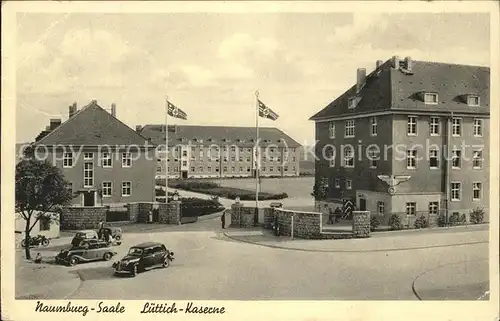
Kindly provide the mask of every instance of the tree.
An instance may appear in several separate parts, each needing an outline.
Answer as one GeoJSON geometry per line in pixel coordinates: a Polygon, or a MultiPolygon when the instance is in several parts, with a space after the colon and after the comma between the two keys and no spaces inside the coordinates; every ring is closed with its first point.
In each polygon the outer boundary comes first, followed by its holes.
{"type": "Polygon", "coordinates": [[[58,219],[53,213],[59,211],[60,207],[69,204],[73,197],[72,193],[67,187],[69,182],[66,181],[60,169],[45,161],[39,161],[32,158],[23,160],[16,165],[16,179],[15,193],[16,215],[18,211],[25,221],[25,239],[26,245],[25,250],[26,258],[31,259],[29,243],[30,233],[35,225],[42,219],[52,221],[58,219]]]}
{"type": "MultiPolygon", "coordinates": [[[[327,197],[328,189],[328,179],[323,177],[318,179],[315,183],[313,187],[313,192],[310,194],[314,197],[315,201],[322,200],[327,197]]],[[[316,203],[315,206],[316,208],[316,203]]]]}

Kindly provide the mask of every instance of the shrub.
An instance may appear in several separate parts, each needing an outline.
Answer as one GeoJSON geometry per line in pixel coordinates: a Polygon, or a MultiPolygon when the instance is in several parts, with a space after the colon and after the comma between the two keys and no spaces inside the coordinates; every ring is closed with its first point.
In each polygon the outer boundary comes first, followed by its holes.
{"type": "Polygon", "coordinates": [[[389,222],[390,230],[399,230],[403,229],[403,224],[402,224],[400,216],[396,214],[394,214],[389,218],[389,222]]]}
{"type": "Polygon", "coordinates": [[[417,229],[428,228],[429,226],[429,219],[422,215],[416,219],[414,223],[414,227],[417,229]]]}
{"type": "Polygon", "coordinates": [[[446,219],[445,215],[440,215],[437,220],[437,223],[439,227],[444,227],[448,225],[446,221],[446,219]]]}
{"type": "Polygon", "coordinates": [[[156,188],[155,191],[155,195],[158,196],[165,196],[166,193],[165,190],[158,188],[156,188]]]}
{"type": "Polygon", "coordinates": [[[456,225],[462,225],[466,224],[466,218],[465,214],[460,215],[459,213],[453,213],[449,218],[449,224],[453,226],[456,225]]]}
{"type": "Polygon", "coordinates": [[[483,222],[485,213],[483,209],[479,208],[476,209],[470,212],[470,223],[475,224],[479,224],[483,222]]]}
{"type": "Polygon", "coordinates": [[[371,216],[370,223],[370,229],[372,232],[376,230],[380,224],[380,220],[375,216],[371,216]]]}
{"type": "Polygon", "coordinates": [[[189,198],[182,198],[182,202],[181,206],[182,216],[185,217],[201,216],[210,214],[222,211],[225,208],[217,201],[209,199],[189,198]]]}

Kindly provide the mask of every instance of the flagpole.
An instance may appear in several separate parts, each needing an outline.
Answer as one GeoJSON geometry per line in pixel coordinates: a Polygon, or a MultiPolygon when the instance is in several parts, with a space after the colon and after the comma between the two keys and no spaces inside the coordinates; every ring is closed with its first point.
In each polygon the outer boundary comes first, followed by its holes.
{"type": "Polygon", "coordinates": [[[168,117],[168,96],[166,97],[165,116],[165,185],[165,194],[166,192],[165,199],[165,203],[168,203],[168,158],[169,154],[168,145],[168,123],[167,125],[168,117]]]}
{"type": "Polygon", "coordinates": [[[258,102],[259,93],[257,90],[255,94],[256,96],[256,153],[255,151],[256,157],[255,155],[256,160],[255,164],[256,178],[256,208],[258,208],[259,187],[259,162],[260,158],[259,147],[259,100],[258,102]]]}

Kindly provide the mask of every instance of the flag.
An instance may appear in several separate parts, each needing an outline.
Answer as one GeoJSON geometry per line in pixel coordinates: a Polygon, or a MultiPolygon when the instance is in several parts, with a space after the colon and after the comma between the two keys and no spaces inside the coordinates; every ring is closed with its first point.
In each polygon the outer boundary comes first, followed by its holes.
{"type": "Polygon", "coordinates": [[[182,119],[187,120],[187,114],[183,111],[168,101],[167,100],[168,111],[167,109],[167,114],[175,118],[179,118],[182,119]]]}
{"type": "Polygon", "coordinates": [[[259,116],[265,118],[272,119],[270,120],[275,120],[280,116],[277,114],[268,107],[261,101],[258,98],[259,112],[259,116]]]}

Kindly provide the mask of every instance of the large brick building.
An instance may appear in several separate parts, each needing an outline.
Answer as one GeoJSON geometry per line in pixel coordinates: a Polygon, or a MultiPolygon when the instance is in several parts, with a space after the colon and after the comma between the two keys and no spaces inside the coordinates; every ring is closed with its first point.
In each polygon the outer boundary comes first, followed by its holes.
{"type": "Polygon", "coordinates": [[[440,211],[449,215],[456,213],[462,214],[478,207],[487,210],[489,203],[489,117],[490,113],[489,84],[489,68],[482,67],[419,61],[414,61],[409,57],[402,59],[396,56],[386,62],[377,61],[375,70],[366,76],[366,69],[357,69],[357,83],[310,119],[316,123],[316,153],[320,156],[323,149],[329,150],[326,155],[332,155],[330,145],[335,147],[335,157],[329,160],[321,157],[316,162],[316,182],[321,178],[328,178],[328,197],[333,200],[352,199],[359,209],[369,210],[373,213],[403,213],[414,215],[418,212],[434,214],[440,211]],[[392,183],[393,189],[389,189],[390,185],[377,177],[380,175],[395,175],[399,185],[392,183]]]}
{"type": "Polygon", "coordinates": [[[49,126],[38,136],[35,143],[35,154],[40,159],[45,158],[54,165],[62,169],[64,176],[71,184],[70,188],[76,194],[72,202],[74,206],[85,206],[114,205],[140,201],[154,201],[154,185],[155,166],[156,160],[154,146],[145,138],[116,118],[116,105],[111,105],[111,113],[99,106],[96,101],[92,102],[78,111],[76,104],[69,106],[69,117],[64,123],[59,119],[52,119],[49,126]]]}
{"type": "MultiPolygon", "coordinates": [[[[168,144],[169,148],[168,167],[169,178],[198,178],[253,177],[255,173],[255,161],[254,150],[256,135],[256,128],[252,127],[200,126],[168,125],[168,144]]],[[[300,144],[277,128],[259,128],[259,145],[261,149],[260,176],[264,177],[283,176],[299,176],[299,150],[300,144]]],[[[150,139],[153,144],[164,146],[166,137],[165,125],[146,125],[142,127],[137,125],[136,131],[145,137],[150,139]]],[[[157,160],[156,171],[157,177],[165,177],[165,162],[160,151],[157,160]]]]}

